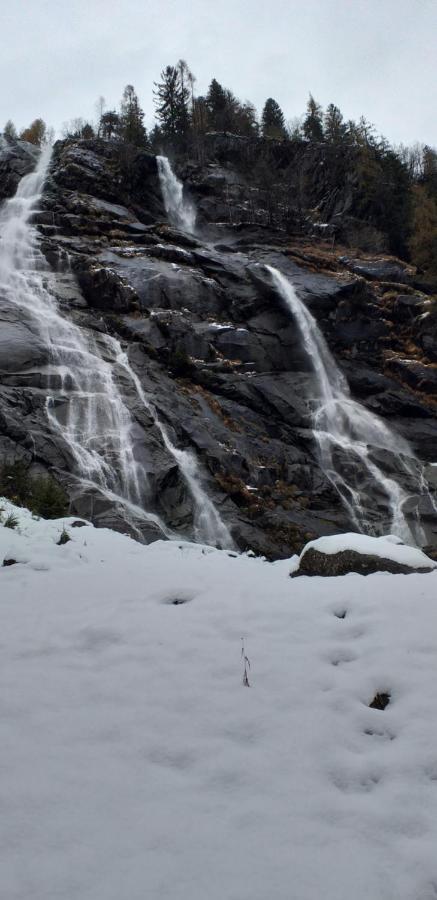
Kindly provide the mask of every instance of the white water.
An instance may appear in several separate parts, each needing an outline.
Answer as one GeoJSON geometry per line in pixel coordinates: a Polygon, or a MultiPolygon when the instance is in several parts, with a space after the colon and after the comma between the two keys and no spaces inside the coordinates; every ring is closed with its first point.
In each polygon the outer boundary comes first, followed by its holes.
{"type": "Polygon", "coordinates": [[[414,495],[419,496],[427,491],[421,466],[407,441],[389,428],[383,421],[352,399],[347,382],[338,367],[314,318],[299,298],[290,282],[275,268],[267,266],[276,288],[296,322],[315,377],[315,395],[312,399],[313,431],[318,447],[321,468],[340,495],[357,530],[371,534],[377,525],[375,510],[368,507],[372,501],[366,491],[365,482],[372,481],[377,492],[386,498],[388,521],[381,524],[383,533],[389,531],[397,535],[407,542],[424,543],[424,534],[419,524],[412,530],[406,518],[405,507],[411,497],[394,478],[385,474],[374,456],[387,451],[396,457],[402,473],[415,486],[414,495]]]}
{"type": "Polygon", "coordinates": [[[38,247],[38,234],[29,221],[41,197],[52,151],[47,147],[42,150],[36,169],[20,181],[15,197],[6,202],[0,214],[0,290],[3,297],[36,327],[50,353],[49,393],[46,406],[49,423],[67,445],[72,458],[72,470],[85,484],[98,487],[110,501],[122,503],[128,520],[131,512],[133,520],[140,518],[157,524],[168,537],[172,535],[157,515],[143,511],[149,496],[147,474],[134,455],[134,422],[114,379],[114,366],[120,366],[133,384],[140,400],[151,414],[161,434],[164,445],[178,465],[193,500],[195,536],[197,540],[219,546],[232,546],[229,532],[201,485],[196,461],[189,453],[174,447],[117,340],[107,335],[96,335],[76,325],[59,313],[56,299],[48,288],[49,269],[38,247]]]}
{"type": "Polygon", "coordinates": [[[193,204],[186,198],[184,198],[183,185],[177,178],[172,169],[168,158],[163,156],[157,156],[158,171],[164,204],[168,217],[172,225],[186,232],[193,233],[195,229],[196,217],[196,210],[193,204]]]}
{"type": "Polygon", "coordinates": [[[192,453],[178,448],[172,443],[164,426],[157,417],[156,411],[147,398],[137,375],[131,368],[126,355],[119,346],[117,361],[129,376],[134,384],[139,398],[153,418],[160,431],[165,446],[177,463],[193,500],[194,506],[194,524],[195,540],[204,543],[211,544],[224,548],[230,548],[234,545],[229,531],[212,502],[201,486],[197,463],[192,453]]]}

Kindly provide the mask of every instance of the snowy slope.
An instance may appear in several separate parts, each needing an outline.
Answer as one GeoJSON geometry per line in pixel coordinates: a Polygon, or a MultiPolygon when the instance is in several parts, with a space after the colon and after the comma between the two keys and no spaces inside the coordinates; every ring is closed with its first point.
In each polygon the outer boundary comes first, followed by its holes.
{"type": "Polygon", "coordinates": [[[146,548],[114,532],[67,526],[73,541],[63,546],[55,545],[64,522],[37,522],[20,509],[20,533],[0,527],[0,558],[15,556],[24,562],[0,569],[1,694],[0,703],[1,897],[7,900],[270,900],[429,900],[437,895],[437,573],[289,579],[290,561],[275,564],[183,543],[157,543],[146,548]],[[367,707],[378,690],[391,693],[391,704],[383,711],[367,707]],[[241,636],[251,663],[249,688],[242,686],[241,636]]]}

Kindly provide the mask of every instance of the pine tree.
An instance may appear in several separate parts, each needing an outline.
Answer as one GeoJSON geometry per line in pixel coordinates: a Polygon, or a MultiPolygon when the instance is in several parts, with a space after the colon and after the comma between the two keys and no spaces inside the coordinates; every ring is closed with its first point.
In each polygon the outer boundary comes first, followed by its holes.
{"type": "Polygon", "coordinates": [[[164,141],[162,130],[159,125],[155,124],[149,134],[150,145],[152,152],[157,155],[160,155],[162,152],[164,141]]]}
{"type": "Polygon", "coordinates": [[[268,138],[280,139],[286,137],[286,132],[284,116],[282,110],[277,101],[272,98],[268,98],[265,103],[262,114],[261,121],[262,131],[263,137],[268,138]]]}
{"type": "Polygon", "coordinates": [[[233,129],[236,133],[246,136],[257,136],[259,132],[256,110],[253,104],[248,101],[241,103],[237,101],[234,109],[233,116],[234,120],[233,129]]]}
{"type": "Polygon", "coordinates": [[[437,153],[434,149],[427,145],[424,145],[422,153],[422,163],[423,173],[422,180],[430,196],[437,200],[437,153]]]}
{"type": "Polygon", "coordinates": [[[87,122],[86,122],[82,128],[81,137],[84,140],[91,140],[95,138],[95,132],[93,127],[91,123],[87,122]]]}
{"type": "Polygon", "coordinates": [[[186,136],[189,124],[188,100],[189,96],[187,72],[188,68],[184,62],[180,61],[177,66],[167,66],[161,73],[161,81],[155,84],[155,103],[162,133],[165,139],[169,139],[175,143],[179,142],[186,136]]]}
{"type": "Polygon", "coordinates": [[[323,131],[323,115],[322,108],[310,94],[307,106],[307,112],[303,124],[303,132],[305,137],[309,140],[318,142],[322,141],[324,136],[323,131]]]}
{"type": "Polygon", "coordinates": [[[231,93],[222,87],[214,77],[211,82],[206,97],[206,102],[211,129],[217,131],[228,131],[232,130],[233,120],[233,107],[235,103],[235,99],[231,93]]]}
{"type": "Polygon", "coordinates": [[[347,127],[344,122],[342,114],[338,107],[332,103],[328,105],[324,118],[324,135],[326,140],[331,143],[339,143],[346,137],[347,127]]]}
{"type": "Polygon", "coordinates": [[[14,123],[10,120],[8,120],[5,125],[3,130],[3,134],[5,138],[12,140],[17,140],[17,132],[14,123]]]}
{"type": "Polygon", "coordinates": [[[143,123],[144,115],[139,103],[138,97],[132,85],[127,85],[123,93],[120,111],[120,136],[125,143],[130,143],[139,147],[144,147],[147,143],[147,134],[143,123]]]}
{"type": "Polygon", "coordinates": [[[117,136],[120,132],[120,118],[115,110],[108,110],[101,115],[99,126],[99,136],[106,140],[110,140],[117,136]]]}

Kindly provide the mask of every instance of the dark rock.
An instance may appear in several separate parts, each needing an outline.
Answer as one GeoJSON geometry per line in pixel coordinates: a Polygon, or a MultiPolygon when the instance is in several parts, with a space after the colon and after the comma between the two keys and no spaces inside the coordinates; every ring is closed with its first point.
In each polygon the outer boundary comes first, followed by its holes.
{"type": "Polygon", "coordinates": [[[387,364],[388,368],[402,378],[402,380],[415,389],[421,391],[435,393],[437,392],[437,365],[426,364],[413,359],[407,359],[393,358],[387,364]]]}
{"type": "Polygon", "coordinates": [[[369,708],[376,709],[383,711],[389,704],[391,699],[391,695],[389,693],[383,692],[380,693],[378,692],[373,699],[369,704],[369,708]]]}
{"type": "Polygon", "coordinates": [[[377,572],[388,572],[394,574],[426,573],[432,571],[434,567],[431,559],[429,567],[415,568],[376,555],[360,553],[349,549],[330,554],[322,552],[311,546],[300,558],[299,567],[295,572],[291,573],[291,578],[304,575],[313,576],[333,577],[346,575],[350,573],[356,573],[362,575],[368,575],[377,572]]]}
{"type": "Polygon", "coordinates": [[[17,562],[18,561],[12,558],[4,558],[2,565],[4,567],[15,565],[17,562]]]}
{"type": "Polygon", "coordinates": [[[48,351],[44,344],[38,331],[37,323],[29,316],[25,316],[13,307],[7,307],[0,312],[0,371],[7,372],[15,372],[35,366],[44,365],[48,360],[48,351]]]}
{"type": "Polygon", "coordinates": [[[414,326],[414,337],[432,362],[437,362],[437,304],[433,301],[427,301],[426,310],[419,318],[415,320],[414,326]]]}
{"type": "Polygon", "coordinates": [[[396,319],[402,322],[410,322],[423,313],[424,309],[425,298],[421,295],[413,294],[397,295],[393,308],[393,314],[396,319]]]}
{"type": "Polygon", "coordinates": [[[387,282],[401,284],[407,284],[411,282],[412,277],[412,273],[406,264],[402,263],[398,260],[388,259],[359,259],[345,256],[340,258],[340,262],[349,270],[356,274],[373,281],[387,282]]]}
{"type": "Polygon", "coordinates": [[[78,272],[78,281],[86,301],[90,307],[118,312],[127,312],[139,305],[138,297],[133,287],[114,270],[104,267],[89,268],[78,272]]]}
{"type": "Polygon", "coordinates": [[[39,148],[32,144],[22,141],[6,139],[0,143],[0,201],[13,196],[22,177],[32,171],[34,167],[39,154],[39,148]]]}

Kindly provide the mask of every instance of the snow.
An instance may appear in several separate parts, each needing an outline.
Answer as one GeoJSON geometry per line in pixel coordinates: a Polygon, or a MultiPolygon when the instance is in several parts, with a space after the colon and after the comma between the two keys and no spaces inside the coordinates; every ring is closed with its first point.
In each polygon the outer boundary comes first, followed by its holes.
{"type": "Polygon", "coordinates": [[[351,550],[361,554],[371,555],[390,560],[415,568],[429,567],[433,568],[437,567],[437,563],[435,563],[420,550],[403,544],[402,540],[397,535],[389,535],[381,537],[372,537],[357,533],[345,533],[345,534],[325,536],[310,542],[302,550],[301,559],[310,548],[326,554],[335,554],[342,551],[351,550]]]}
{"type": "Polygon", "coordinates": [[[145,548],[123,535],[91,527],[73,528],[71,519],[54,522],[36,521],[27,511],[15,510],[20,522],[14,532],[0,525],[0,558],[14,554],[23,562],[0,569],[0,631],[2,667],[0,705],[1,895],[7,900],[274,900],[431,900],[437,893],[437,573],[394,576],[382,572],[368,577],[289,579],[290,560],[276,563],[181,542],[159,542],[145,548]],[[250,689],[242,685],[241,637],[250,663],[250,689]],[[377,691],[392,695],[385,712],[368,706],[377,691]],[[56,544],[64,525],[73,539],[62,547],[56,544]]]}

